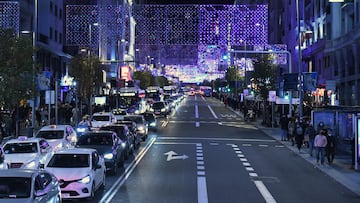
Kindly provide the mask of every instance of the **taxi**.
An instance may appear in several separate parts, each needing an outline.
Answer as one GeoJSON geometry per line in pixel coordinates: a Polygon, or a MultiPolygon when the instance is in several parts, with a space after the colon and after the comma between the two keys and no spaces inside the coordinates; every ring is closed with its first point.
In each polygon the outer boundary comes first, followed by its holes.
{"type": "Polygon", "coordinates": [[[29,138],[25,136],[20,136],[17,138],[11,139],[6,142],[3,147],[4,155],[4,164],[7,164],[8,168],[18,168],[35,169],[39,169],[40,164],[45,163],[51,158],[52,152],[52,148],[46,140],[42,138],[35,138],[33,137],[29,138]]]}
{"type": "Polygon", "coordinates": [[[97,112],[92,115],[91,121],[92,127],[91,129],[93,130],[97,130],[101,127],[105,125],[110,125],[116,123],[117,120],[115,116],[112,112],[97,112]]]}
{"type": "Polygon", "coordinates": [[[77,134],[73,127],[70,125],[49,125],[42,127],[37,133],[35,137],[40,138],[46,139],[53,148],[54,151],[59,150],[65,148],[70,148],[76,145],[77,139],[77,134]]]}
{"type": "Polygon", "coordinates": [[[95,195],[95,191],[101,188],[105,188],[105,182],[106,168],[104,158],[100,155],[96,149],[84,148],[73,148],[69,149],[65,149],[54,152],[54,153],[50,161],[43,165],[44,169],[49,172],[55,175],[59,182],[61,191],[61,195],[63,199],[73,199],[86,198],[93,199],[95,195]]]}

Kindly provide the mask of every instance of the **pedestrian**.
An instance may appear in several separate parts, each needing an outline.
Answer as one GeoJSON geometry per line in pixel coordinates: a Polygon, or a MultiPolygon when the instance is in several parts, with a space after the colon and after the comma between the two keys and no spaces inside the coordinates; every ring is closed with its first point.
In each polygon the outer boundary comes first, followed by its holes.
{"type": "Polygon", "coordinates": [[[325,154],[325,150],[327,143],[327,139],[325,135],[325,131],[323,130],[321,130],[319,134],[316,135],[314,140],[314,144],[316,151],[317,164],[318,162],[319,164],[319,158],[320,160],[322,165],[324,164],[325,154]]]}
{"type": "Polygon", "coordinates": [[[331,130],[329,130],[331,129],[327,130],[326,135],[327,139],[326,154],[328,162],[328,164],[332,164],[335,156],[335,145],[336,141],[334,136],[333,135],[331,130]]]}
{"type": "Polygon", "coordinates": [[[286,114],[283,114],[281,118],[280,118],[281,134],[281,141],[286,141],[287,139],[288,130],[288,126],[289,120],[286,114]]]}
{"type": "Polygon", "coordinates": [[[295,130],[295,122],[293,118],[291,118],[290,120],[289,118],[288,129],[288,141],[289,139],[292,143],[292,146],[294,146],[294,142],[295,130]]]}
{"type": "Polygon", "coordinates": [[[313,156],[314,141],[316,134],[315,128],[314,128],[312,123],[309,123],[308,127],[305,130],[305,136],[303,137],[307,136],[308,137],[308,141],[309,151],[310,156],[313,156]]]}
{"type": "Polygon", "coordinates": [[[295,124],[295,140],[297,148],[300,154],[301,151],[301,148],[303,144],[304,138],[304,132],[303,125],[300,120],[295,124]]]}

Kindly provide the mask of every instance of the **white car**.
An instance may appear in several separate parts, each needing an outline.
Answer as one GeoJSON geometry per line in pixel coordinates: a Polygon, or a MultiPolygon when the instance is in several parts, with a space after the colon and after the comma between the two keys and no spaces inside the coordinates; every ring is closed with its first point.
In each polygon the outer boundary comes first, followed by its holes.
{"type": "Polygon", "coordinates": [[[58,181],[54,175],[43,170],[17,169],[7,170],[1,171],[0,176],[0,202],[3,203],[57,203],[62,202],[61,196],[61,192],[58,181]]]}
{"type": "Polygon", "coordinates": [[[6,142],[3,147],[4,153],[4,164],[8,164],[8,168],[20,168],[35,169],[39,169],[40,165],[47,162],[51,158],[52,152],[52,148],[46,140],[41,138],[29,138],[25,136],[19,136],[19,138],[11,139],[6,142]]]}
{"type": "Polygon", "coordinates": [[[113,113],[109,112],[98,112],[93,114],[91,120],[92,128],[90,129],[94,130],[98,129],[103,126],[106,125],[108,125],[116,123],[117,120],[113,113]]]}
{"type": "Polygon", "coordinates": [[[61,190],[61,194],[63,199],[93,198],[96,190],[100,188],[105,186],[105,181],[106,169],[104,159],[95,149],[85,148],[70,148],[72,149],[67,149],[56,151],[48,163],[44,165],[44,169],[55,175],[59,181],[60,186],[61,190]]]}
{"type": "Polygon", "coordinates": [[[37,133],[35,137],[40,138],[46,139],[53,148],[54,151],[59,150],[65,148],[69,148],[75,146],[77,141],[77,134],[73,127],[69,125],[49,125],[42,127],[37,133]]]}

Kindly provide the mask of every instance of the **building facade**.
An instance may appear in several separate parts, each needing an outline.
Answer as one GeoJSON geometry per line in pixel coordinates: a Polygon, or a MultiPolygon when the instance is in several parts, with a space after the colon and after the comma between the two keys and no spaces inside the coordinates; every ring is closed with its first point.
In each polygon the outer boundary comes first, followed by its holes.
{"type": "Polygon", "coordinates": [[[318,72],[317,90],[312,92],[304,92],[313,97],[314,106],[331,105],[338,105],[355,106],[360,105],[360,61],[357,56],[359,52],[360,22],[360,0],[354,0],[334,3],[328,0],[324,1],[312,0],[301,0],[295,1],[284,0],[280,1],[270,1],[269,41],[271,43],[281,40],[281,42],[288,45],[289,50],[292,54],[293,62],[293,70],[304,72],[318,72]],[[299,9],[300,19],[299,23],[297,17],[297,7],[299,9]],[[298,31],[298,24],[300,24],[300,34],[298,31]],[[301,48],[301,54],[299,54],[299,44],[301,48]],[[299,58],[301,58],[301,66],[299,66],[299,58]]]}

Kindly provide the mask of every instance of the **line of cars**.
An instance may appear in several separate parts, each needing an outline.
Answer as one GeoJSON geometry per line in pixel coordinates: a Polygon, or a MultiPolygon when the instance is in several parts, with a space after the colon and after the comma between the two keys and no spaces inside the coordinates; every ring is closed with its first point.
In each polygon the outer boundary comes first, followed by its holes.
{"type": "Polygon", "coordinates": [[[3,145],[0,151],[0,168],[5,170],[1,171],[0,176],[0,202],[6,202],[17,200],[20,202],[59,202],[63,199],[93,198],[96,190],[105,187],[105,178],[108,172],[113,175],[117,174],[117,169],[123,166],[126,159],[128,159],[140,143],[148,138],[149,124],[145,119],[144,115],[124,115],[123,119],[117,121],[113,114],[106,112],[93,114],[92,127],[85,131],[77,133],[75,129],[69,125],[51,125],[42,127],[34,137],[19,136],[18,138],[10,139],[3,145]],[[18,188],[14,186],[14,181],[9,181],[17,177],[28,177],[18,181],[28,188],[18,188]]]}

